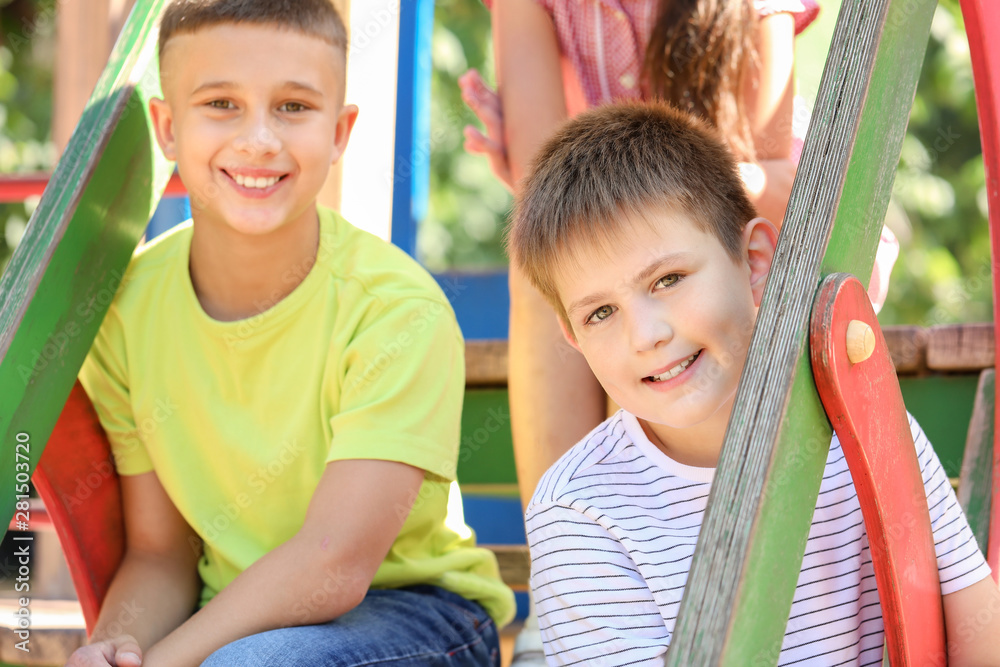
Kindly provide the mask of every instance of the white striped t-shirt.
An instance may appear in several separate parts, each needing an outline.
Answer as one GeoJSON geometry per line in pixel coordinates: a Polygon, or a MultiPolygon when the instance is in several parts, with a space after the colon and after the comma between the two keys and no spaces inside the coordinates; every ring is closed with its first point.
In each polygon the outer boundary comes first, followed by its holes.
{"type": "MultiPolygon", "coordinates": [[[[707,502],[714,469],[694,468],[674,462],[648,440],[634,416],[619,410],[561,458],[542,478],[525,516],[532,561],[531,585],[549,665],[659,665],[670,641],[707,502]]],[[[883,624],[870,551],[857,496],[838,438],[833,436],[778,665],[879,665],[883,656],[883,624]]],[[[975,541],[940,462],[915,419],[909,418],[930,509],[942,594],[958,591],[989,576],[990,571],[975,541]]]]}

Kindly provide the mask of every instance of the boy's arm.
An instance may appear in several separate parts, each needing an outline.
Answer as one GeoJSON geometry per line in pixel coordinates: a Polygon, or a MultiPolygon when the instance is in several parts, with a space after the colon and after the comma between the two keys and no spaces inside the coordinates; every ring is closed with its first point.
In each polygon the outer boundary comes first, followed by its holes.
{"type": "Polygon", "coordinates": [[[1000,667],[1000,590],[990,577],[964,589],[943,596],[949,663],[950,667],[1000,667]]]}
{"type": "Polygon", "coordinates": [[[293,538],[256,561],[191,618],[146,653],[144,667],[167,665],[198,665],[216,650],[244,636],[282,627],[324,623],[353,609],[364,597],[370,583],[406,519],[423,481],[424,471],[405,464],[378,460],[346,460],[329,463],[313,496],[302,528],[293,538]]]}
{"type": "MultiPolygon", "coordinates": [[[[549,665],[589,664],[661,666],[669,637],[659,608],[647,583],[620,542],[604,528],[584,514],[562,504],[533,504],[526,513],[526,526],[531,556],[531,587],[549,665]]],[[[674,615],[679,606],[683,589],[683,585],[675,590],[674,615]]]]}
{"type": "Polygon", "coordinates": [[[926,494],[943,597],[948,655],[947,664],[954,666],[1000,666],[1000,592],[990,576],[990,570],[978,546],[945,472],[930,442],[915,419],[910,415],[910,425],[926,494]]]}
{"type": "Polygon", "coordinates": [[[138,663],[122,657],[122,653],[135,653],[138,648],[147,648],[179,626],[195,609],[201,585],[197,571],[197,562],[200,555],[200,542],[168,497],[154,472],[121,476],[121,482],[126,538],[125,555],[105,599],[89,646],[76,651],[68,664],[121,665],[138,663]]]}

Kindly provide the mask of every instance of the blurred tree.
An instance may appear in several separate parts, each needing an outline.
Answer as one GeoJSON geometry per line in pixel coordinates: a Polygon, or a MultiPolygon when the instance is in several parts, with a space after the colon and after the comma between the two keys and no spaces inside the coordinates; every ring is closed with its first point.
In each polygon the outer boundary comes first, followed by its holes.
{"type": "MultiPolygon", "coordinates": [[[[0,174],[51,170],[55,166],[56,152],[50,140],[52,101],[52,71],[56,0],[0,0],[0,174]]],[[[0,272],[23,234],[26,223],[37,204],[37,199],[23,204],[0,204],[0,272]]]]}
{"type": "Polygon", "coordinates": [[[419,233],[418,245],[422,261],[433,271],[455,268],[479,270],[506,266],[501,240],[503,227],[511,199],[507,192],[491,174],[485,159],[467,154],[463,148],[463,128],[478,121],[462,100],[456,79],[470,67],[478,69],[489,82],[495,83],[489,13],[479,0],[438,0],[436,4],[433,43],[433,64],[431,126],[431,173],[429,214],[419,233]]]}
{"type": "Polygon", "coordinates": [[[879,318],[884,324],[917,323],[926,326],[951,322],[991,320],[992,312],[989,233],[987,220],[985,181],[968,44],[958,0],[941,0],[935,13],[925,61],[898,168],[888,223],[901,239],[901,254],[892,276],[887,303],[879,318]]]}

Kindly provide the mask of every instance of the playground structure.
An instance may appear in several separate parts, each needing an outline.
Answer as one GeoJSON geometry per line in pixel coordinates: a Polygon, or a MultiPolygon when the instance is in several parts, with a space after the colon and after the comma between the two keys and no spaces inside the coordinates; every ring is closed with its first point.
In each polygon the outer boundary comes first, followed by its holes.
{"type": "MultiPolygon", "coordinates": [[[[813,374],[825,365],[816,358],[819,339],[848,322],[817,327],[811,371],[807,341],[817,284],[831,273],[869,274],[935,3],[884,1],[844,3],[782,233],[774,274],[785,279],[770,281],[730,426],[675,637],[667,658],[670,664],[744,664],[749,656],[777,657],[826,452],[825,447],[803,447],[802,443],[829,442],[831,428],[813,374]]],[[[97,539],[98,518],[111,517],[104,529],[115,535],[114,513],[86,510],[60,515],[60,478],[72,485],[97,456],[82,450],[73,429],[100,435],[93,422],[87,425],[86,399],[77,391],[55,424],[98,325],[123,269],[171,173],[151,141],[145,102],[156,90],[152,24],[164,0],[146,0],[138,4],[52,180],[63,187],[50,188],[1,283],[5,299],[0,309],[0,433],[0,481],[7,518],[14,514],[15,444],[18,433],[30,433],[36,481],[64,541],[89,628],[116,563],[114,540],[101,539],[104,551],[85,546],[74,552],[70,542],[97,539]],[[81,456],[74,470],[66,453],[42,457],[43,442],[81,456]],[[39,367],[38,351],[51,343],[58,352],[39,367]],[[78,322],[81,304],[94,315],[85,323],[78,322]]],[[[410,165],[398,175],[412,178],[408,188],[394,177],[392,239],[412,254],[414,222],[421,214],[419,180],[420,132],[417,127],[420,22],[431,2],[402,3],[414,13],[400,16],[399,100],[411,100],[411,109],[396,110],[396,152],[393,163],[410,165]]],[[[1000,52],[987,52],[984,27],[1000,24],[1000,9],[984,0],[963,1],[976,78],[992,226],[996,228],[1000,202],[997,129],[1000,104],[1000,52]]],[[[886,557],[879,579],[892,664],[908,664],[905,656],[943,647],[943,630],[931,604],[914,605],[913,593],[928,581],[902,582],[886,557]],[[898,596],[884,590],[894,580],[898,596]]],[[[981,383],[977,431],[966,453],[967,473],[959,491],[996,574],[1000,529],[986,532],[991,498],[997,495],[993,429],[992,385],[987,374],[981,383]]],[[[882,334],[872,316],[854,312],[869,325],[881,360],[875,378],[893,374],[886,361],[891,350],[896,366],[941,367],[942,340],[958,329],[923,332],[896,330],[882,334]]],[[[469,384],[503,385],[503,346],[495,343],[470,344],[469,384]]],[[[950,349],[960,360],[980,353],[992,364],[995,342],[984,349],[965,343],[950,349]]],[[[117,506],[116,486],[112,475],[87,502],[104,497],[109,507],[117,506]]],[[[872,500],[892,499],[895,486],[870,488],[872,500]]],[[[873,421],[845,407],[858,425],[873,421]]],[[[869,535],[875,534],[873,519],[865,512],[869,535]]],[[[853,364],[862,371],[873,365],[866,360],[853,364]]],[[[844,344],[839,333],[828,344],[844,344]]]]}

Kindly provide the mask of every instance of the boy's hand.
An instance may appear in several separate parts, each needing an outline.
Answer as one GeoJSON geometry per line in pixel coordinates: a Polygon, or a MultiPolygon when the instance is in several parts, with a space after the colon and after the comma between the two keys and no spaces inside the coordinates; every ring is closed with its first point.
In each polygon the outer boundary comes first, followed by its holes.
{"type": "Polygon", "coordinates": [[[458,79],[463,99],[487,129],[485,135],[477,128],[470,125],[464,128],[465,141],[464,146],[468,152],[485,155],[494,174],[509,191],[513,192],[513,181],[509,164],[504,135],[504,126],[501,102],[497,93],[488,87],[477,70],[471,69],[458,79]]]}
{"type": "Polygon", "coordinates": [[[121,635],[112,639],[100,641],[76,650],[67,662],[66,667],[139,667],[142,663],[142,652],[136,640],[130,635],[121,635]]]}

